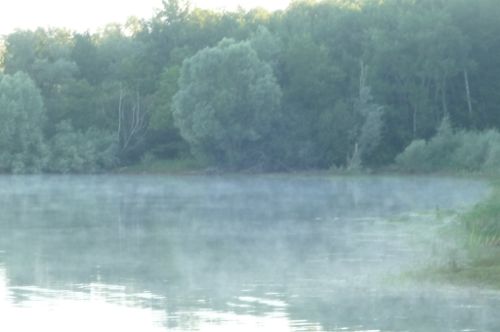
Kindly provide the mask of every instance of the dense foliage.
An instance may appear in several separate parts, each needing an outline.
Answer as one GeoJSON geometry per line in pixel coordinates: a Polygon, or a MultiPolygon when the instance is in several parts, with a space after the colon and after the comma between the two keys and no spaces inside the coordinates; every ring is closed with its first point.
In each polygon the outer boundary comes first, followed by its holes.
{"type": "Polygon", "coordinates": [[[277,83],[270,65],[261,61],[249,42],[236,42],[231,39],[223,39],[216,47],[203,49],[191,58],[184,61],[179,82],[179,90],[174,97],[173,112],[175,122],[183,137],[192,147],[194,155],[211,164],[217,164],[234,168],[240,168],[250,164],[252,158],[258,159],[261,148],[266,146],[264,141],[279,116],[279,110],[281,99],[281,91],[277,83]]]}
{"type": "Polygon", "coordinates": [[[45,121],[42,98],[33,81],[25,73],[19,72],[12,76],[4,75],[0,72],[0,116],[2,120],[0,123],[0,169],[16,173],[33,172],[41,172],[48,160],[48,150],[43,140],[43,136],[42,127],[45,121]]]}
{"type": "Polygon", "coordinates": [[[396,157],[396,165],[403,170],[422,173],[432,172],[447,171],[455,172],[459,171],[478,172],[496,172],[500,171],[500,133],[495,129],[491,129],[483,132],[465,131],[453,131],[449,118],[445,117],[438,129],[437,134],[428,141],[422,140],[414,140],[401,154],[396,157]]]}
{"type": "Polygon", "coordinates": [[[500,122],[500,56],[500,19],[500,2],[496,0],[386,0],[353,0],[293,1],[285,11],[269,12],[259,7],[249,11],[217,12],[190,7],[177,0],[165,0],[152,19],[143,21],[131,16],[124,25],[111,23],[97,33],[77,33],[61,29],[20,30],[5,36],[0,44],[0,69],[4,74],[0,111],[3,116],[0,168],[5,171],[32,172],[36,171],[85,172],[138,161],[145,155],[160,158],[185,158],[193,155],[210,166],[244,169],[254,168],[290,170],[364,166],[374,167],[394,162],[395,156],[406,150],[397,162],[406,169],[432,171],[440,167],[471,170],[484,169],[495,163],[500,149],[496,144],[500,122]],[[445,117],[459,130],[449,135],[438,129],[445,117]],[[31,97],[20,100],[13,91],[12,84],[19,84],[31,97]],[[37,125],[35,130],[23,130],[32,122],[37,125]],[[89,139],[98,149],[84,146],[89,139]],[[73,147],[71,151],[62,148],[65,142],[73,147]],[[8,123],[15,124],[15,133],[8,123]]]}
{"type": "Polygon", "coordinates": [[[56,133],[49,142],[45,141],[43,130],[46,124],[46,117],[40,92],[31,78],[23,72],[18,72],[12,76],[0,74],[0,115],[2,119],[0,126],[0,170],[5,172],[20,173],[36,173],[47,171],[64,173],[73,172],[95,172],[111,167],[115,164],[113,147],[115,146],[115,135],[90,128],[84,134],[74,131],[68,120],[56,125],[56,133]]]}

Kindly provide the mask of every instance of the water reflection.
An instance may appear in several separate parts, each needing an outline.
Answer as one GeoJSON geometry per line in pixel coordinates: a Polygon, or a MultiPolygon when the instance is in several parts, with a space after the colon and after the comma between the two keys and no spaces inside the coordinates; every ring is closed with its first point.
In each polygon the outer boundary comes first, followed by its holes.
{"type": "Polygon", "coordinates": [[[438,291],[417,288],[397,290],[380,285],[380,276],[427,260],[428,251],[410,244],[416,233],[425,236],[425,220],[418,214],[404,223],[388,223],[383,218],[400,212],[452,208],[478,200],[486,191],[484,183],[475,181],[431,178],[341,179],[336,180],[250,177],[218,178],[197,177],[177,178],[157,176],[17,177],[0,177],[0,296],[0,310],[9,314],[7,320],[0,320],[0,331],[31,331],[33,327],[50,327],[52,331],[106,331],[111,330],[148,331],[452,331],[466,328],[493,331],[500,321],[495,312],[500,302],[496,295],[438,291]]]}
{"type": "MultiPolygon", "coordinates": [[[[117,298],[100,290],[93,289],[89,291],[83,290],[61,290],[45,289],[34,286],[26,287],[9,287],[6,278],[5,269],[0,269],[0,331],[18,332],[44,330],[56,332],[63,331],[155,331],[165,331],[164,327],[160,324],[164,319],[164,313],[147,307],[147,301],[140,299],[140,294],[128,297],[117,298]]],[[[78,289],[78,285],[73,286],[78,289]]]]}
{"type": "MultiPolygon", "coordinates": [[[[151,331],[165,331],[165,321],[170,331],[301,331],[300,325],[307,325],[307,330],[311,332],[311,324],[290,321],[287,313],[283,310],[278,310],[262,315],[253,315],[256,304],[279,307],[286,307],[285,303],[278,301],[272,301],[249,297],[241,297],[237,300],[247,304],[227,303],[228,307],[236,307],[235,311],[220,312],[208,309],[193,308],[168,315],[162,308],[163,298],[147,293],[128,294],[126,287],[122,286],[93,283],[89,285],[73,285],[74,290],[58,290],[44,289],[33,286],[27,287],[7,287],[4,268],[0,272],[0,310],[2,314],[0,331],[32,331],[47,328],[54,332],[63,331],[151,331]],[[245,308],[244,313],[236,308],[245,308]]],[[[322,331],[318,324],[316,331],[322,331]]]]}

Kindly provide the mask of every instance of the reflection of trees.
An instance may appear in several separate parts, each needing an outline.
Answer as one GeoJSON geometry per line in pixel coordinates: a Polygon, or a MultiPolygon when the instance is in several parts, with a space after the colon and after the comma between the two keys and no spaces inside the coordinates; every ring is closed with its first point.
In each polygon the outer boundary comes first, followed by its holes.
{"type": "MultiPolygon", "coordinates": [[[[340,180],[331,182],[319,179],[205,178],[184,178],[117,176],[76,177],[8,177],[0,179],[0,250],[6,250],[5,263],[10,286],[35,286],[56,289],[66,289],[76,284],[105,284],[125,287],[125,294],[148,292],[163,297],[147,304],[170,313],[192,312],[202,309],[258,314],[270,313],[276,308],[253,302],[249,307],[228,307],[228,303],[241,296],[244,289],[263,296],[268,292],[280,293],[290,305],[287,309],[293,318],[319,322],[329,331],[341,323],[350,326],[359,325],[361,318],[366,318],[379,328],[396,330],[404,320],[381,319],[395,314],[404,315],[403,297],[371,296],[362,292],[328,293],[340,279],[348,279],[354,274],[366,273],[367,268],[383,269],[377,259],[382,256],[399,255],[384,237],[373,240],[373,225],[352,219],[364,214],[381,215],[385,200],[400,206],[420,194],[412,182],[402,184],[362,180],[351,182],[340,180]],[[347,262],[354,257],[360,261],[347,262]],[[355,208],[353,194],[358,201],[355,208]],[[326,292],[332,297],[321,297],[326,292]]],[[[179,317],[166,319],[165,326],[174,327],[180,324],[179,317]]],[[[444,311],[441,316],[430,316],[429,327],[433,321],[447,319],[444,311]]],[[[391,228],[377,228],[381,236],[390,236],[391,228]]],[[[451,310],[451,304],[439,304],[451,310]]]]}
{"type": "MultiPolygon", "coordinates": [[[[124,177],[111,178],[97,177],[52,178],[32,177],[21,179],[10,178],[10,190],[0,191],[2,209],[0,247],[9,253],[5,261],[10,286],[26,286],[35,285],[42,288],[65,289],[76,284],[106,284],[126,286],[127,291],[147,291],[165,297],[164,301],[155,304],[169,312],[187,311],[207,307],[223,311],[228,310],[227,301],[240,293],[243,288],[256,288],[256,283],[286,286],[287,280],[298,275],[301,264],[312,254],[325,250],[320,240],[324,221],[315,221],[317,213],[324,214],[323,200],[309,206],[305,200],[298,201],[291,210],[287,205],[293,201],[294,192],[286,188],[281,198],[273,202],[258,189],[251,189],[247,196],[237,183],[221,184],[202,178],[191,189],[182,181],[171,180],[158,184],[156,179],[141,178],[137,181],[124,177]],[[316,223],[307,225],[313,219],[316,223]]],[[[265,306],[254,306],[257,313],[273,310],[265,306]]],[[[335,247],[333,242],[326,247],[335,247]]]]}

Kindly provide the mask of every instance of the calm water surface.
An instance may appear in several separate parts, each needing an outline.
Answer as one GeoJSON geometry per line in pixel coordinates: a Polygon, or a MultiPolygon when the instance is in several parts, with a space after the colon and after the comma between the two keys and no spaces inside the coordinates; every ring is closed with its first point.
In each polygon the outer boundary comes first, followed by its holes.
{"type": "Polygon", "coordinates": [[[461,208],[475,203],[489,191],[483,181],[429,178],[365,178],[323,179],[313,178],[126,176],[0,176],[0,331],[201,331],[498,331],[500,327],[500,294],[479,289],[457,289],[427,285],[400,286],[381,281],[388,276],[426,262],[430,257],[430,250],[419,242],[431,225],[418,212],[461,208]],[[400,214],[411,216],[402,221],[390,221],[400,214]]]}

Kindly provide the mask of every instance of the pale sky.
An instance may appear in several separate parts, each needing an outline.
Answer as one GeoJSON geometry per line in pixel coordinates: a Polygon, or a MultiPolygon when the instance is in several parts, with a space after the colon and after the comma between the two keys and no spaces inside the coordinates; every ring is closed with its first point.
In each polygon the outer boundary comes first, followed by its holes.
{"type": "MultiPolygon", "coordinates": [[[[35,0],[0,0],[0,35],[11,33],[15,28],[32,29],[39,27],[64,27],[82,32],[88,29],[92,31],[111,22],[124,23],[128,15],[135,15],[141,18],[150,18],[153,13],[153,9],[162,7],[160,0],[35,0]]],[[[284,9],[288,6],[289,0],[238,0],[234,1],[226,0],[191,0],[192,4],[202,8],[216,9],[221,7],[232,11],[239,4],[246,9],[260,6],[270,10],[284,9]]]]}

